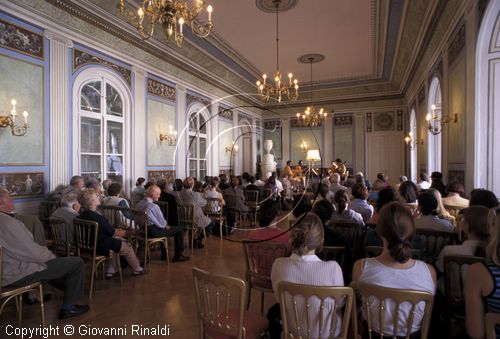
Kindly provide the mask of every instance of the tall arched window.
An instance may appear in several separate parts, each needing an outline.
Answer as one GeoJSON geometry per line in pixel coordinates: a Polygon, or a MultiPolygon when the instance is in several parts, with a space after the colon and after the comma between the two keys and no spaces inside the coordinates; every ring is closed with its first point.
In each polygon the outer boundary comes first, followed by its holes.
{"type": "Polygon", "coordinates": [[[127,168],[126,161],[127,148],[124,137],[126,130],[125,122],[131,106],[127,88],[121,80],[108,70],[96,68],[91,68],[81,72],[75,80],[73,93],[76,100],[73,107],[77,117],[74,121],[75,151],[73,172],[78,173],[86,178],[110,179],[122,183],[127,168]]]}
{"type": "Polygon", "coordinates": [[[189,135],[188,143],[189,175],[198,179],[199,180],[203,179],[207,174],[207,151],[208,129],[208,124],[206,116],[201,112],[192,112],[189,116],[189,128],[188,137],[189,135]]]}
{"type": "Polygon", "coordinates": [[[500,197],[500,176],[497,171],[500,166],[500,150],[498,146],[500,142],[500,38],[500,1],[490,1],[479,32],[476,56],[476,92],[474,162],[474,188],[486,188],[493,191],[496,195],[500,197]]]}
{"type": "MultiPolygon", "coordinates": [[[[442,160],[442,138],[441,134],[434,135],[429,130],[427,139],[428,143],[428,173],[431,173],[435,171],[441,172],[442,160]]],[[[441,118],[442,106],[442,98],[440,80],[436,77],[434,77],[431,82],[429,92],[428,108],[428,112],[435,115],[439,119],[441,118]]]]}
{"type": "Polygon", "coordinates": [[[410,113],[410,131],[412,134],[413,138],[414,146],[410,151],[410,172],[411,180],[416,183],[417,181],[417,151],[418,143],[417,132],[416,115],[415,110],[412,106],[410,113]]]}

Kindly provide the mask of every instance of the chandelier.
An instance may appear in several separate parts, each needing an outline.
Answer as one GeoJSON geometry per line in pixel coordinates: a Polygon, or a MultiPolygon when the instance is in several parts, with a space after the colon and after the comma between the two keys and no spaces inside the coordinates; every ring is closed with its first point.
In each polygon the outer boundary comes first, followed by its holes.
{"type": "Polygon", "coordinates": [[[313,75],[312,69],[313,67],[313,63],[319,62],[323,60],[324,56],[317,54],[311,54],[311,55],[300,57],[299,61],[303,60],[307,60],[310,64],[311,84],[311,105],[307,107],[303,113],[298,113],[296,114],[299,125],[306,126],[314,127],[320,125],[322,121],[326,119],[328,115],[326,111],[321,107],[317,113],[313,103],[313,89],[312,91],[313,75]]]}
{"type": "Polygon", "coordinates": [[[0,116],[0,127],[6,128],[10,126],[12,135],[17,136],[23,136],[27,133],[28,125],[28,112],[24,111],[22,114],[24,118],[24,123],[19,125],[18,118],[16,107],[17,102],[13,98],[11,102],[12,106],[12,110],[10,115],[0,116]]]}
{"type": "Polygon", "coordinates": [[[288,80],[282,78],[279,68],[279,24],[278,17],[281,0],[272,0],[275,6],[276,20],[276,71],[274,74],[274,84],[267,81],[267,74],[263,74],[261,79],[256,82],[258,94],[264,98],[267,102],[271,98],[275,99],[277,102],[281,102],[284,96],[293,101],[298,100],[299,92],[298,80],[293,78],[293,74],[288,72],[288,80]]]}
{"type": "Polygon", "coordinates": [[[181,0],[177,1],[171,0],[142,0],[142,5],[135,14],[131,9],[128,13],[126,10],[125,0],[120,0],[118,6],[121,15],[132,20],[138,31],[142,39],[147,39],[154,35],[155,27],[157,23],[161,25],[164,33],[168,40],[174,40],[180,48],[184,42],[183,27],[185,24],[191,27],[192,32],[196,35],[203,38],[208,36],[213,28],[212,21],[212,13],[213,9],[211,5],[206,6],[206,10],[208,14],[208,23],[204,25],[200,24],[196,19],[203,9],[205,4],[203,0],[195,0],[193,5],[189,6],[186,0],[181,0]]]}

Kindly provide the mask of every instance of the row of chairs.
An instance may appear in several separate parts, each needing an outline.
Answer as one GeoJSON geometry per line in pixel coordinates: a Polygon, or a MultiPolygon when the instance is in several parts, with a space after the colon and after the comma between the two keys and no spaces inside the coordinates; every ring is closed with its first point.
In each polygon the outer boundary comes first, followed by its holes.
{"type": "MultiPolygon", "coordinates": [[[[411,310],[406,321],[406,333],[411,333],[414,319],[415,305],[425,302],[425,307],[421,330],[423,339],[427,337],[433,303],[433,295],[427,292],[393,289],[357,282],[348,287],[322,287],[280,282],[278,286],[278,292],[283,330],[283,338],[319,337],[324,338],[347,338],[350,330],[357,334],[357,319],[356,296],[366,301],[361,305],[366,316],[367,329],[370,339],[374,328],[383,329],[384,316],[388,307],[393,307],[391,314],[398,314],[402,302],[411,303],[411,310]],[[369,301],[374,298],[379,299],[380,306],[376,318],[381,322],[375,327],[369,301]],[[335,330],[338,326],[341,330],[335,330]]],[[[219,275],[204,271],[195,267],[193,271],[193,275],[201,337],[214,337],[231,336],[237,338],[254,338],[264,333],[268,325],[267,318],[245,310],[244,305],[246,290],[246,282],[238,278],[219,275]]],[[[398,317],[394,317],[393,332],[381,334],[395,337],[398,331],[398,317]]]]}

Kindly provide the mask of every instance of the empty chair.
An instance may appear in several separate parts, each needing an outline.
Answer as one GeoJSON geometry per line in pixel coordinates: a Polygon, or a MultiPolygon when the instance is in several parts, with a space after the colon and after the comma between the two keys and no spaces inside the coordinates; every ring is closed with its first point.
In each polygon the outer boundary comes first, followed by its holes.
{"type": "Polygon", "coordinates": [[[278,291],[283,329],[283,333],[282,338],[347,338],[350,321],[356,329],[356,319],[354,303],[354,293],[352,288],[348,287],[339,287],[303,285],[283,281],[278,284],[278,291]]]}
{"type": "Polygon", "coordinates": [[[96,221],[92,221],[75,218],[74,223],[77,245],[77,255],[91,261],[92,266],[91,273],[91,282],[89,296],[90,300],[92,297],[94,281],[100,264],[103,266],[103,278],[105,272],[104,263],[109,260],[115,260],[115,266],[117,267],[120,278],[120,283],[122,283],[121,267],[118,254],[112,257],[111,256],[97,255],[96,250],[98,235],[98,231],[99,225],[96,221]]]}
{"type": "MultiPolygon", "coordinates": [[[[1,315],[6,305],[10,300],[15,299],[17,309],[18,323],[20,327],[22,324],[22,311],[23,303],[22,296],[27,293],[34,292],[37,294],[37,298],[39,302],[40,309],[41,323],[44,328],[45,326],[44,301],[43,300],[43,288],[41,282],[37,282],[24,286],[20,287],[8,288],[0,287],[0,315],[1,315]]],[[[0,283],[2,282],[3,262],[3,249],[0,245],[0,283]]]]}
{"type": "Polygon", "coordinates": [[[266,331],[268,324],[268,320],[256,313],[245,311],[244,307],[246,286],[243,280],[225,275],[216,275],[195,267],[192,268],[198,317],[200,332],[199,338],[235,338],[239,339],[248,338],[254,338],[261,335],[266,331]]]}
{"type": "Polygon", "coordinates": [[[261,314],[263,314],[264,306],[264,293],[273,293],[273,288],[270,276],[272,265],[276,258],[287,256],[288,254],[287,246],[285,244],[265,241],[263,242],[253,242],[246,240],[242,243],[245,259],[246,271],[245,275],[248,289],[246,305],[248,310],[249,308],[251,293],[251,288],[261,292],[261,314]]]}
{"type": "Polygon", "coordinates": [[[408,338],[415,330],[420,331],[420,338],[426,338],[429,331],[429,327],[433,304],[433,295],[427,292],[411,290],[388,288],[356,281],[351,284],[357,295],[361,297],[363,318],[366,322],[366,329],[370,339],[373,331],[383,336],[404,336],[408,338]]]}

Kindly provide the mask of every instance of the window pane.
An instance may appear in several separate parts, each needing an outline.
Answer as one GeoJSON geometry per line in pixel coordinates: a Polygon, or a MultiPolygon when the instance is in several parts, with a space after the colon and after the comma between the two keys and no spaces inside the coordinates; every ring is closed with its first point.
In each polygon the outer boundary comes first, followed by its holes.
{"type": "Polygon", "coordinates": [[[110,115],[119,116],[123,116],[123,105],[121,97],[117,90],[110,85],[111,84],[106,84],[106,113],[110,115]]]}
{"type": "Polygon", "coordinates": [[[116,176],[120,176],[120,178],[123,174],[123,165],[122,167],[123,162],[123,158],[122,156],[112,155],[108,155],[106,160],[107,168],[107,176],[109,179],[111,175],[116,176]]]}
{"type": "Polygon", "coordinates": [[[101,129],[101,124],[100,120],[90,118],[82,117],[81,120],[81,153],[101,153],[101,135],[100,137],[101,129]]]}
{"type": "Polygon", "coordinates": [[[112,154],[123,154],[123,144],[122,146],[123,138],[123,124],[118,122],[108,121],[107,126],[108,131],[107,132],[107,143],[106,152],[112,154]]]}
{"type": "Polygon", "coordinates": [[[189,139],[189,157],[192,158],[196,158],[198,157],[196,143],[196,137],[194,136],[190,136],[189,139]]]}
{"type": "Polygon", "coordinates": [[[199,140],[200,144],[200,158],[206,158],[206,154],[205,156],[206,150],[206,138],[201,138],[200,136],[199,140]]]}
{"type": "Polygon", "coordinates": [[[199,117],[200,131],[200,133],[206,134],[206,122],[202,115],[200,113],[199,117]]]}
{"type": "Polygon", "coordinates": [[[205,178],[206,174],[206,170],[204,170],[200,169],[200,177],[196,179],[201,180],[203,180],[205,178]]]}
{"type": "Polygon", "coordinates": [[[190,131],[197,132],[198,132],[198,128],[197,113],[192,113],[189,120],[189,127],[190,131]]]}
{"type": "Polygon", "coordinates": [[[100,107],[101,105],[101,81],[94,81],[96,82],[91,82],[87,84],[82,88],[81,95],[81,109],[87,111],[95,112],[100,113],[101,111],[100,107]]]}
{"type": "Polygon", "coordinates": [[[205,170],[206,168],[206,160],[200,160],[199,162],[200,166],[200,170],[205,170]]]}
{"type": "Polygon", "coordinates": [[[101,157],[98,155],[88,155],[82,154],[81,157],[81,173],[90,175],[94,177],[100,177],[101,168],[101,157]]]}

